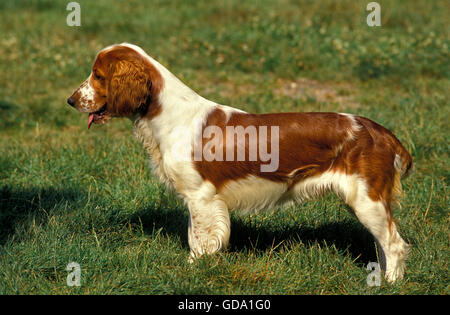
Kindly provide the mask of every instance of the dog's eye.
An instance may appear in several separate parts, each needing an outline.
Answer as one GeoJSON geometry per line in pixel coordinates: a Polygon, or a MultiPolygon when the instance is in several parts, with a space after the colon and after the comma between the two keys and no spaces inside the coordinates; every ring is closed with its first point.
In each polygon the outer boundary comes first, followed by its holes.
{"type": "Polygon", "coordinates": [[[102,78],[100,75],[97,75],[99,74],[94,72],[94,78],[97,80],[103,80],[103,76],[102,78]]]}

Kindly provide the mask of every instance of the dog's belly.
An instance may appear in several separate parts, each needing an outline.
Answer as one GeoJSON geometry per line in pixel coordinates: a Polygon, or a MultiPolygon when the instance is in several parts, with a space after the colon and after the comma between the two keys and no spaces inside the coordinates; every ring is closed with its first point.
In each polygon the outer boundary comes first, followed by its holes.
{"type": "Polygon", "coordinates": [[[243,179],[229,181],[222,187],[218,193],[218,197],[226,203],[230,211],[238,210],[243,213],[255,212],[275,206],[284,196],[288,190],[288,185],[285,183],[273,181],[251,175],[243,179]]]}
{"type": "Polygon", "coordinates": [[[321,174],[303,179],[291,187],[286,183],[273,181],[255,176],[249,176],[244,179],[230,181],[220,189],[217,196],[227,204],[229,210],[233,211],[237,210],[244,214],[252,212],[258,212],[265,209],[270,209],[278,205],[291,201],[301,202],[308,199],[318,197],[330,191],[334,191],[348,204],[354,197],[348,192],[355,191],[358,183],[358,177],[355,175],[346,175],[342,173],[332,171],[328,171],[321,174]]]}

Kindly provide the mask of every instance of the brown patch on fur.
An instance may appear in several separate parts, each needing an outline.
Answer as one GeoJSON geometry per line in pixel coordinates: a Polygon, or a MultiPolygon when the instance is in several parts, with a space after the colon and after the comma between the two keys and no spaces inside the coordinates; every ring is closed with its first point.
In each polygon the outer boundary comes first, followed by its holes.
{"type": "MultiPolygon", "coordinates": [[[[339,152],[338,148],[344,144],[349,134],[348,130],[353,126],[350,119],[345,116],[334,113],[295,113],[261,114],[232,113],[228,121],[224,112],[217,108],[208,117],[202,131],[209,126],[218,126],[222,131],[223,138],[221,143],[224,161],[208,161],[204,159],[195,162],[196,168],[204,179],[210,181],[218,188],[222,186],[228,181],[244,178],[249,175],[257,176],[274,181],[288,183],[290,187],[300,180],[304,178],[322,173],[331,167],[339,152]],[[259,152],[256,161],[249,161],[249,145],[248,136],[245,145],[245,161],[237,161],[236,154],[239,148],[236,139],[232,143],[227,143],[226,126],[241,126],[245,128],[253,125],[258,131],[260,126],[267,126],[267,151],[272,152],[270,141],[271,137],[271,126],[279,126],[279,168],[273,172],[260,172],[260,166],[269,162],[261,160],[259,152]],[[225,161],[227,147],[233,145],[233,151],[235,155],[233,161],[225,161]]],[[[207,143],[210,139],[204,139],[203,146],[207,143]]]]}

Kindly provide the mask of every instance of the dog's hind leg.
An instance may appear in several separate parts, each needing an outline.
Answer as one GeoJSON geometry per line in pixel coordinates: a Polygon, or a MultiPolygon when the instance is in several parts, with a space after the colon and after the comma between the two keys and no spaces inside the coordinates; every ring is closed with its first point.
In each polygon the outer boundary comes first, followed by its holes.
{"type": "Polygon", "coordinates": [[[376,240],[379,250],[381,267],[385,272],[385,277],[388,282],[393,282],[403,278],[405,266],[405,261],[409,246],[401,237],[397,231],[396,225],[391,216],[390,200],[384,200],[374,201],[368,196],[366,186],[361,182],[354,200],[350,204],[360,222],[369,230],[376,240]]]}

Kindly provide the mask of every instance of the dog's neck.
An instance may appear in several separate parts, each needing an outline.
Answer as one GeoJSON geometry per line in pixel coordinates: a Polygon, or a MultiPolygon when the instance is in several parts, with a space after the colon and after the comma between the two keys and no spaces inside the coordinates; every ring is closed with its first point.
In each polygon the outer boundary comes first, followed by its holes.
{"type": "Polygon", "coordinates": [[[168,135],[178,128],[190,127],[194,121],[204,118],[217,104],[204,98],[195,92],[180,80],[167,69],[157,61],[151,57],[143,50],[139,47],[134,45],[125,43],[125,45],[135,50],[150,62],[159,72],[163,80],[162,85],[162,89],[156,97],[160,107],[160,112],[152,118],[138,116],[133,118],[135,126],[149,125],[145,129],[151,129],[151,136],[164,151],[168,135]]]}

